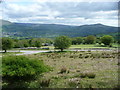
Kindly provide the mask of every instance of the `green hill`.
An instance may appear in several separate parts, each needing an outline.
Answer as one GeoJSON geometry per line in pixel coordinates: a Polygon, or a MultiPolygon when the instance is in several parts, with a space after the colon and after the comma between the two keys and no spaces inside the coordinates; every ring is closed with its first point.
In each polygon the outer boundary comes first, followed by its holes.
{"type": "Polygon", "coordinates": [[[103,34],[107,34],[114,33],[118,32],[118,28],[117,27],[107,26],[100,24],[87,25],[77,26],[62,25],[56,24],[41,24],[25,23],[13,23],[5,21],[5,22],[2,27],[3,32],[3,36],[14,37],[43,37],[52,38],[57,36],[64,35],[72,37],[85,36],[92,35],[103,34]]]}

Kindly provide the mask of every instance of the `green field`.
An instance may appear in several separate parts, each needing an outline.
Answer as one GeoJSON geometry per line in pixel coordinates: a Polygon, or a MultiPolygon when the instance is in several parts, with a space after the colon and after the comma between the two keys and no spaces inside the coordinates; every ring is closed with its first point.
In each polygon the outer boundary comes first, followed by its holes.
{"type": "MultiPolygon", "coordinates": [[[[69,49],[78,48],[82,48],[80,49],[85,48],[116,48],[120,46],[117,44],[113,44],[113,46],[111,47],[107,47],[103,46],[105,47],[93,44],[85,44],[87,45],[82,44],[80,45],[71,45],[69,49]]],[[[44,46],[42,47],[40,48],[47,48],[54,49],[54,46],[44,46]]]]}
{"type": "Polygon", "coordinates": [[[0,51],[0,56],[5,56],[17,54],[21,53],[23,52],[9,52],[3,53],[5,52],[1,53],[0,51]]]}
{"type": "Polygon", "coordinates": [[[108,47],[103,47],[97,46],[93,44],[89,44],[91,45],[73,45],[69,48],[110,48],[108,47]]]}

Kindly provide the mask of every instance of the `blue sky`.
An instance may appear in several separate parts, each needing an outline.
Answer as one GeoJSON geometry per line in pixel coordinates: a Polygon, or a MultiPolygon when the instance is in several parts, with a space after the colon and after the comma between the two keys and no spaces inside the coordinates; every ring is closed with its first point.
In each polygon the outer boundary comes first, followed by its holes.
{"type": "Polygon", "coordinates": [[[11,0],[7,0],[2,3],[2,11],[1,9],[2,14],[0,17],[0,18],[11,21],[12,22],[31,23],[57,24],[74,25],[78,25],[76,26],[87,24],[94,24],[99,23],[111,26],[118,26],[118,5],[117,0],[101,0],[101,2],[97,0],[87,0],[83,2],[83,0],[70,0],[66,1],[62,0],[57,1],[55,0],[51,0],[51,2],[48,0],[11,0]]]}

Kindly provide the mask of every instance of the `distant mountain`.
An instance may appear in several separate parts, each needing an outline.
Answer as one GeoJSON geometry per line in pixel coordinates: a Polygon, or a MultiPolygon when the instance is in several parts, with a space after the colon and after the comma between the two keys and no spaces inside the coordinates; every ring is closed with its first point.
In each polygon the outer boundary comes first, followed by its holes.
{"type": "Polygon", "coordinates": [[[106,34],[118,32],[118,28],[116,27],[108,26],[100,24],[85,25],[79,26],[71,26],[67,25],[51,24],[41,24],[25,23],[12,23],[8,21],[4,21],[3,19],[3,24],[2,28],[3,32],[3,36],[14,37],[43,37],[52,38],[57,36],[64,35],[72,37],[84,36],[93,35],[102,34],[106,34]]]}
{"type": "Polygon", "coordinates": [[[4,20],[0,19],[0,24],[4,25],[8,25],[12,23],[9,21],[4,20]]]}

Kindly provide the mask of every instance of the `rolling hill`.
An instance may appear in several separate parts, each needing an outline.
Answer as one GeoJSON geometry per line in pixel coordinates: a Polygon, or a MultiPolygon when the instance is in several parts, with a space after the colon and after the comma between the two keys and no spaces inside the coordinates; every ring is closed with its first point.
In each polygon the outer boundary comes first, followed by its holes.
{"type": "Polygon", "coordinates": [[[103,34],[107,34],[114,33],[118,32],[118,27],[106,26],[107,25],[97,24],[88,25],[76,26],[63,25],[55,24],[42,24],[26,23],[13,23],[8,21],[2,20],[3,26],[2,24],[3,37],[7,36],[8,37],[43,37],[52,38],[57,36],[64,35],[72,37],[85,36],[92,35],[103,34]]]}

